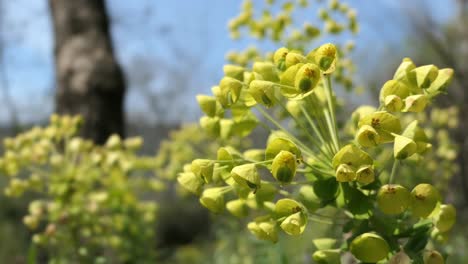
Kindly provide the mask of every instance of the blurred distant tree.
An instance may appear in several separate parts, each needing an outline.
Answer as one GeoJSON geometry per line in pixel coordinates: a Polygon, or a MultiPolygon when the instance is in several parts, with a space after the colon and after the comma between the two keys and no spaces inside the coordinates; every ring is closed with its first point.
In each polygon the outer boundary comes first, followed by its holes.
{"type": "Polygon", "coordinates": [[[98,143],[103,143],[110,134],[115,133],[124,136],[124,114],[123,103],[125,92],[125,81],[123,73],[114,55],[109,28],[109,21],[104,0],[49,0],[55,36],[55,40],[56,94],[56,111],[61,114],[81,114],[85,120],[82,130],[82,135],[93,140],[98,143]]]}
{"type": "Polygon", "coordinates": [[[457,158],[460,169],[455,182],[456,186],[461,188],[461,191],[464,196],[464,205],[468,207],[468,133],[466,132],[468,128],[468,92],[465,90],[468,85],[468,27],[466,26],[468,22],[468,0],[454,0],[453,3],[455,4],[454,13],[450,20],[444,24],[438,23],[436,19],[437,14],[430,10],[431,1],[427,1],[425,4],[418,1],[417,8],[410,9],[411,24],[413,25],[417,41],[416,45],[412,45],[415,49],[416,56],[413,56],[418,63],[425,63],[429,61],[444,66],[454,68],[455,72],[454,79],[452,86],[448,92],[448,96],[438,102],[438,105],[447,106],[451,106],[456,105],[459,109],[459,124],[454,136],[459,149],[457,158]]]}

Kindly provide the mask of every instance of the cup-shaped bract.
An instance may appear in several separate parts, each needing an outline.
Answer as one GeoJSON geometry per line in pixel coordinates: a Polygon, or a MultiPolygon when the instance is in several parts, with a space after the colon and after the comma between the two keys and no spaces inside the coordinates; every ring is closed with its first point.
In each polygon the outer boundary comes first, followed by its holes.
{"type": "Polygon", "coordinates": [[[304,231],[308,221],[307,212],[306,208],[300,203],[292,199],[284,198],[286,199],[281,199],[277,201],[275,207],[274,212],[278,218],[284,218],[280,226],[287,234],[292,235],[299,235],[304,231]]]}
{"type": "Polygon", "coordinates": [[[420,94],[416,94],[418,95],[412,95],[405,98],[404,103],[405,101],[405,106],[403,110],[403,111],[408,112],[423,112],[426,107],[428,103],[428,99],[426,95],[420,94]]]}
{"type": "Polygon", "coordinates": [[[226,76],[239,80],[239,81],[243,81],[245,68],[237,65],[228,64],[223,66],[223,71],[225,75],[226,76]]]}
{"type": "Polygon", "coordinates": [[[243,88],[244,84],[240,81],[234,78],[227,76],[226,76],[221,79],[219,86],[221,94],[229,100],[228,103],[236,103],[237,101],[240,97],[242,88],[243,88]]]}
{"type": "Polygon", "coordinates": [[[416,68],[412,70],[415,74],[417,87],[425,89],[429,88],[431,84],[435,81],[438,75],[439,71],[437,67],[433,65],[425,65],[416,68]]]}
{"type": "Polygon", "coordinates": [[[260,222],[252,222],[248,223],[247,227],[251,233],[255,235],[258,239],[270,241],[274,243],[278,242],[278,234],[276,226],[276,223],[273,221],[264,221],[260,222]]]}
{"type": "Polygon", "coordinates": [[[280,226],[283,230],[283,231],[289,235],[297,236],[301,234],[302,234],[305,229],[307,222],[307,218],[302,212],[298,212],[288,216],[281,222],[280,226]]]}
{"type": "Polygon", "coordinates": [[[212,117],[218,115],[223,112],[220,104],[216,99],[215,97],[206,95],[197,95],[196,98],[199,105],[201,109],[207,116],[212,117]]]}
{"type": "Polygon", "coordinates": [[[389,95],[385,97],[384,102],[385,109],[392,112],[398,112],[402,110],[404,106],[403,102],[399,96],[395,95],[389,95]]]}
{"type": "Polygon", "coordinates": [[[390,80],[385,83],[384,84],[381,89],[379,98],[381,103],[385,103],[385,98],[391,95],[397,96],[401,99],[403,99],[409,96],[410,92],[407,86],[402,82],[395,80],[390,80]]]}
{"type": "Polygon", "coordinates": [[[301,93],[305,94],[311,91],[316,87],[319,82],[321,77],[320,74],[320,69],[314,64],[310,63],[306,63],[299,68],[296,74],[294,84],[295,88],[301,93]]]}
{"type": "Polygon", "coordinates": [[[331,73],[335,70],[336,66],[336,62],[338,58],[338,51],[335,45],[334,45],[330,43],[322,44],[319,48],[314,51],[314,58],[321,71],[327,74],[331,73]]]}
{"type": "Polygon", "coordinates": [[[375,178],[375,176],[374,169],[372,165],[363,165],[358,168],[356,172],[356,181],[362,184],[366,185],[371,183],[374,182],[375,178]]]}
{"type": "Polygon", "coordinates": [[[299,63],[302,63],[306,62],[306,57],[299,53],[300,52],[290,51],[286,56],[285,60],[285,64],[286,68],[288,68],[299,63]]]}
{"type": "Polygon", "coordinates": [[[290,50],[284,47],[281,47],[274,52],[273,59],[274,63],[278,68],[278,69],[282,70],[286,69],[286,63],[285,65],[286,56],[288,55],[289,51],[290,50]]]}
{"type": "Polygon", "coordinates": [[[296,156],[292,153],[288,151],[282,150],[277,154],[273,160],[271,167],[271,172],[274,178],[278,180],[281,184],[287,184],[291,182],[294,178],[296,173],[297,165],[297,160],[296,156]]]}
{"type": "Polygon", "coordinates": [[[327,249],[323,250],[319,250],[315,252],[312,256],[312,259],[316,262],[314,263],[323,264],[340,264],[341,262],[341,254],[339,249],[327,249]]]}
{"type": "Polygon", "coordinates": [[[277,85],[273,82],[261,80],[253,80],[249,85],[249,90],[248,90],[250,94],[254,99],[257,103],[262,104],[268,107],[270,107],[274,105],[277,99],[276,100],[276,95],[277,85]]]}
{"type": "Polygon", "coordinates": [[[416,153],[423,154],[428,151],[427,150],[431,148],[431,143],[430,145],[429,140],[424,130],[420,127],[419,127],[417,119],[409,124],[403,132],[402,135],[413,140],[416,143],[417,147],[416,153]]]}
{"type": "Polygon", "coordinates": [[[190,192],[196,195],[200,195],[203,189],[204,181],[201,177],[198,176],[191,172],[183,172],[182,174],[181,172],[177,178],[178,183],[185,189],[190,192]]]}
{"type": "Polygon", "coordinates": [[[210,160],[206,159],[196,159],[192,161],[191,166],[191,170],[194,174],[202,179],[207,183],[210,183],[212,179],[213,175],[214,162],[210,160]]]}
{"type": "Polygon", "coordinates": [[[263,149],[248,149],[250,150],[246,150],[243,154],[244,158],[247,159],[254,161],[263,161],[265,157],[265,150],[263,149]]]}
{"type": "Polygon", "coordinates": [[[447,68],[439,70],[439,72],[437,78],[432,82],[430,86],[427,90],[428,93],[432,95],[437,95],[441,93],[445,93],[447,87],[450,83],[452,81],[454,72],[453,69],[447,68]]]}
{"type": "Polygon", "coordinates": [[[454,206],[450,204],[441,204],[438,212],[435,218],[435,225],[437,229],[441,232],[446,232],[450,230],[453,226],[455,224],[456,218],[456,210],[454,206]]]}
{"type": "Polygon", "coordinates": [[[245,200],[239,199],[235,199],[237,200],[232,200],[226,203],[226,209],[233,215],[240,218],[247,216],[248,214],[249,209],[247,205],[245,200]]]}
{"type": "Polygon", "coordinates": [[[351,243],[350,248],[350,252],[359,260],[363,262],[371,263],[375,263],[382,260],[386,258],[390,251],[390,248],[387,242],[380,236],[376,234],[372,233],[364,233],[355,238],[351,243]]]}
{"type": "Polygon", "coordinates": [[[363,147],[373,147],[377,146],[380,138],[379,134],[377,132],[372,126],[368,125],[364,125],[359,128],[355,138],[359,145],[363,147]]]}
{"type": "Polygon", "coordinates": [[[405,159],[413,155],[417,150],[417,146],[415,142],[411,139],[404,136],[399,135],[395,135],[394,148],[394,158],[397,159],[405,159]]]}
{"type": "Polygon", "coordinates": [[[287,69],[280,75],[281,93],[283,95],[286,97],[291,98],[296,96],[300,94],[301,92],[300,90],[296,89],[295,84],[295,82],[296,76],[299,70],[304,64],[303,63],[299,63],[297,64],[292,66],[287,69]]]}
{"type": "Polygon", "coordinates": [[[242,186],[253,189],[257,189],[260,188],[260,177],[257,170],[256,165],[252,163],[248,163],[250,164],[245,164],[234,167],[231,172],[231,175],[236,182],[242,186]]]}
{"type": "Polygon", "coordinates": [[[224,188],[222,187],[217,187],[213,188],[205,189],[202,194],[199,200],[201,204],[212,212],[215,213],[221,213],[224,209],[225,206],[224,201],[224,188]]]}
{"type": "Polygon", "coordinates": [[[252,66],[253,71],[261,75],[264,80],[274,82],[278,82],[279,78],[277,69],[273,63],[269,62],[254,62],[253,67],[252,66]]]}
{"type": "Polygon", "coordinates": [[[404,58],[399,66],[396,71],[393,78],[394,80],[398,80],[407,81],[408,79],[408,75],[410,75],[412,70],[416,68],[415,64],[413,62],[410,58],[404,58]]]}
{"type": "Polygon", "coordinates": [[[201,127],[207,134],[211,136],[215,136],[215,137],[220,135],[220,119],[217,117],[212,117],[204,116],[200,118],[199,122],[201,127]]]}
{"type": "Polygon", "coordinates": [[[349,165],[345,164],[340,164],[337,168],[335,173],[336,175],[336,180],[339,182],[347,182],[354,181],[356,178],[356,174],[354,170],[354,168],[349,165]]]}
{"type": "Polygon", "coordinates": [[[298,160],[302,159],[302,157],[300,149],[290,140],[286,138],[280,137],[273,137],[271,136],[268,141],[267,143],[267,147],[265,150],[265,160],[269,160],[273,159],[282,151],[286,151],[290,152],[295,155],[296,159],[298,160]]]}
{"type": "Polygon", "coordinates": [[[332,160],[332,164],[335,169],[341,164],[345,164],[352,167],[357,168],[363,165],[373,165],[373,159],[365,152],[353,144],[348,144],[339,150],[335,155],[332,160]]]}
{"type": "Polygon", "coordinates": [[[425,183],[416,185],[411,192],[411,210],[413,215],[417,217],[422,217],[424,218],[430,215],[435,208],[439,200],[439,194],[437,190],[432,185],[425,183]]]}
{"type": "Polygon", "coordinates": [[[404,187],[400,185],[392,184],[386,184],[381,187],[377,195],[377,204],[379,209],[384,213],[388,215],[396,215],[401,213],[405,211],[409,207],[411,200],[410,196],[410,192],[404,187]]]}
{"type": "Polygon", "coordinates": [[[395,139],[392,133],[399,134],[401,131],[401,126],[399,118],[385,111],[379,111],[364,116],[359,120],[358,126],[361,127],[365,125],[370,125],[376,130],[379,135],[379,139],[378,143],[386,143],[391,142],[395,139]]]}
{"type": "Polygon", "coordinates": [[[424,264],[444,264],[445,262],[444,258],[443,257],[438,251],[434,250],[428,250],[423,253],[423,258],[424,264]]]}

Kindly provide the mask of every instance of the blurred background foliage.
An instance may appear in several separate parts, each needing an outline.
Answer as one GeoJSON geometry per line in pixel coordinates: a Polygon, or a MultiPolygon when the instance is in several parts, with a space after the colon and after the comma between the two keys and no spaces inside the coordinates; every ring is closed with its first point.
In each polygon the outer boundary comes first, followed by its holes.
{"type": "MultiPolygon", "coordinates": [[[[468,95],[462,88],[468,84],[468,31],[467,24],[468,0],[438,1],[426,0],[410,1],[373,1],[350,0],[345,4],[334,1],[302,1],[194,1],[135,1],[106,0],[105,4],[115,54],[126,80],[125,111],[127,136],[141,135],[145,142],[139,152],[151,166],[151,177],[165,183],[163,192],[143,199],[158,202],[155,223],[145,227],[155,233],[146,246],[155,248],[153,258],[170,263],[311,263],[310,253],[314,248],[311,239],[320,233],[335,232],[340,229],[329,223],[317,224],[300,238],[283,237],[277,245],[257,240],[246,231],[244,222],[222,217],[213,218],[198,202],[178,187],[174,179],[188,161],[214,153],[223,143],[206,136],[196,124],[181,124],[196,121],[200,113],[195,98],[197,93],[206,93],[222,76],[222,64],[229,62],[244,65],[259,57],[272,56],[265,52],[285,45],[304,50],[325,42],[337,42],[342,49],[343,69],[336,81],[342,85],[338,95],[347,103],[342,110],[344,117],[358,105],[376,101],[381,86],[391,75],[404,57],[410,57],[419,65],[433,63],[441,67],[452,67],[455,71],[455,78],[446,96],[441,98],[431,116],[421,113],[416,119],[429,119],[436,125],[425,129],[434,144],[429,164],[415,169],[404,167],[413,178],[407,180],[409,184],[430,179],[449,197],[449,202],[456,204],[459,213],[456,228],[449,240],[448,249],[453,255],[448,263],[463,263],[467,260],[468,234],[462,224],[468,220],[468,145],[466,127],[468,123],[468,95]]],[[[0,97],[3,107],[0,116],[2,137],[13,137],[37,124],[45,125],[54,108],[54,97],[57,75],[54,71],[53,26],[49,4],[55,1],[0,0],[0,97]]],[[[35,233],[24,226],[23,221],[31,201],[42,198],[40,192],[34,191],[13,200],[1,194],[0,227],[0,241],[7,241],[0,248],[1,263],[27,263],[28,259],[51,260],[49,256],[33,249],[31,242],[35,233]]],[[[256,146],[262,133],[253,133],[250,141],[229,141],[240,148],[256,146]]],[[[0,184],[4,190],[12,182],[6,177],[0,177],[0,184]]]]}

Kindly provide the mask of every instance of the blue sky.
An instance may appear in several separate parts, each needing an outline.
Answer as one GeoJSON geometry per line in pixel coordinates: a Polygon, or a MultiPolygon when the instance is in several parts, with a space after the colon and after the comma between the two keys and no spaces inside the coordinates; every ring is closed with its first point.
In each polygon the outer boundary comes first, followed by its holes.
{"type": "MultiPolygon", "coordinates": [[[[208,93],[211,86],[215,84],[222,75],[222,66],[225,62],[224,55],[228,50],[241,49],[256,42],[251,39],[236,41],[229,39],[226,27],[227,21],[238,13],[241,1],[227,0],[222,1],[210,0],[177,0],[167,1],[145,0],[107,0],[108,8],[112,19],[114,44],[119,60],[128,74],[132,71],[136,58],[147,59],[152,62],[149,72],[153,68],[157,77],[149,84],[157,89],[170,86],[171,82],[166,82],[160,69],[167,66],[190,73],[183,94],[176,98],[170,98],[166,101],[174,100],[175,107],[171,108],[169,118],[179,118],[185,121],[196,119],[198,111],[194,97],[198,93],[208,93]],[[187,65],[189,60],[193,65],[187,65]]],[[[46,117],[53,110],[52,99],[54,83],[51,24],[46,0],[21,0],[9,1],[3,0],[3,8],[7,13],[2,19],[4,23],[1,33],[5,41],[5,59],[10,92],[18,108],[20,119],[24,122],[46,117]]],[[[381,52],[388,48],[398,49],[407,38],[408,28],[402,5],[405,1],[385,0],[376,1],[362,0],[349,0],[348,3],[357,10],[361,28],[359,35],[354,39],[357,44],[356,58],[365,58],[356,62],[361,69],[369,69],[379,62],[372,62],[372,57],[366,56],[370,52],[381,52]]],[[[445,21],[453,12],[452,1],[425,0],[433,5],[429,8],[439,21],[445,21]]],[[[128,113],[146,114],[145,99],[131,88],[126,101],[128,113]]],[[[0,121],[8,120],[8,111],[0,111],[0,121]]],[[[259,46],[264,49],[276,48],[270,43],[260,43],[259,46]]],[[[308,19],[310,14],[299,14],[298,21],[308,19]]],[[[4,103],[5,97],[0,92],[0,102],[4,103]]],[[[254,0],[255,4],[262,4],[264,0],[254,0]]]]}

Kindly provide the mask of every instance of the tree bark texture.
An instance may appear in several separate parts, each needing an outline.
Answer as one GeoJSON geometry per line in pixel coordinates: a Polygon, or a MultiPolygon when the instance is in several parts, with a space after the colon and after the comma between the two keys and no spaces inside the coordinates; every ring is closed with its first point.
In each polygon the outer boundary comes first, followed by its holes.
{"type": "Polygon", "coordinates": [[[124,111],[123,103],[125,92],[125,81],[123,73],[114,55],[109,27],[109,21],[104,0],[49,0],[55,38],[54,56],[55,55],[56,88],[55,101],[57,114],[81,114],[85,120],[81,131],[81,136],[94,140],[98,144],[104,143],[108,136],[114,133],[124,136],[124,111]]]}

